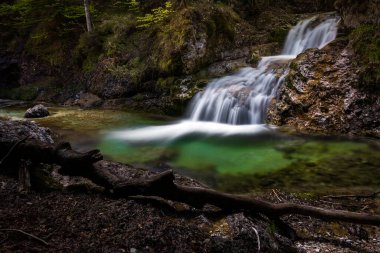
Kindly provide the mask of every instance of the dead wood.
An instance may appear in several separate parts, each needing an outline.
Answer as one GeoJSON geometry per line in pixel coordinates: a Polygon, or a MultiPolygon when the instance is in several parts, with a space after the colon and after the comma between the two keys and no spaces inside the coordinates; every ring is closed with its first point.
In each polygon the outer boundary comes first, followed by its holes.
{"type": "Polygon", "coordinates": [[[337,199],[344,198],[355,198],[359,199],[368,198],[376,198],[380,193],[380,191],[377,191],[370,194],[364,195],[331,195],[323,196],[323,198],[337,199]]]}
{"type": "Polygon", "coordinates": [[[31,234],[19,229],[0,229],[0,231],[6,231],[17,232],[25,235],[34,239],[43,244],[47,246],[49,245],[46,241],[32,234],[31,234]]]}
{"type": "MultiPolygon", "coordinates": [[[[201,208],[207,204],[213,205],[220,208],[224,211],[233,212],[247,211],[257,214],[262,214],[271,219],[276,220],[285,215],[294,214],[309,216],[331,221],[339,221],[380,226],[380,215],[375,215],[351,212],[340,210],[332,210],[290,203],[285,203],[275,204],[243,195],[229,194],[202,187],[192,187],[179,185],[174,182],[175,177],[173,172],[170,170],[148,178],[130,179],[120,178],[110,172],[108,168],[98,161],[102,160],[102,156],[98,150],[82,153],[73,150],[68,142],[55,146],[30,140],[28,139],[16,146],[17,152],[12,152],[20,157],[26,158],[34,162],[51,163],[62,165],[62,172],[68,175],[75,176],[80,176],[88,178],[97,184],[104,187],[112,192],[115,197],[126,197],[139,195],[144,196],[155,196],[170,200],[184,203],[197,208],[201,208]]],[[[9,148],[14,145],[8,145],[9,148]]]]}
{"type": "Polygon", "coordinates": [[[94,150],[84,153],[78,152],[72,149],[70,144],[66,142],[55,145],[46,143],[33,139],[25,138],[15,143],[3,142],[0,143],[0,153],[7,153],[1,161],[8,160],[12,160],[17,161],[21,159],[29,160],[36,163],[52,163],[60,165],[67,167],[73,166],[74,167],[84,167],[91,166],[95,162],[101,160],[103,158],[99,151],[100,150],[94,150]]]}
{"type": "Polygon", "coordinates": [[[159,196],[170,200],[182,202],[198,208],[202,207],[206,204],[210,204],[218,207],[224,210],[237,211],[247,210],[256,213],[261,213],[273,219],[290,214],[298,214],[333,221],[340,221],[380,226],[380,215],[375,215],[351,212],[340,210],[330,210],[316,207],[287,203],[274,204],[266,201],[251,198],[247,196],[224,193],[210,189],[194,187],[181,186],[174,183],[174,175],[172,171],[167,171],[148,179],[140,180],[133,180],[122,182],[115,184],[114,189],[115,194],[122,197],[137,195],[150,195],[159,196]]]}
{"type": "Polygon", "coordinates": [[[28,161],[23,160],[25,159],[20,159],[19,166],[18,181],[19,179],[19,192],[29,193],[31,186],[30,176],[30,172],[28,166],[28,161]]]}

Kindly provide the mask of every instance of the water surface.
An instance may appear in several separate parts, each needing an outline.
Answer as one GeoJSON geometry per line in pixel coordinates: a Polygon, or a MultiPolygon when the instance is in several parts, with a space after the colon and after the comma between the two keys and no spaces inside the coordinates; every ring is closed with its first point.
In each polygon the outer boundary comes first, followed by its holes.
{"type": "MultiPolygon", "coordinates": [[[[98,148],[109,159],[159,171],[171,168],[180,173],[191,176],[215,188],[231,192],[246,192],[276,188],[294,191],[368,190],[380,189],[380,159],[377,139],[355,139],[321,136],[285,134],[275,128],[262,125],[251,125],[235,126],[213,123],[202,127],[193,122],[181,121],[175,123],[153,115],[117,110],[84,110],[76,108],[49,107],[52,116],[33,120],[40,125],[50,127],[62,139],[70,141],[76,149],[83,150],[98,148]],[[128,133],[126,138],[121,138],[120,133],[128,133]],[[140,141],[145,134],[147,141],[140,141]],[[178,136],[170,139],[169,136],[178,136]]],[[[0,109],[0,116],[21,120],[27,106],[8,106],[0,109]]]]}

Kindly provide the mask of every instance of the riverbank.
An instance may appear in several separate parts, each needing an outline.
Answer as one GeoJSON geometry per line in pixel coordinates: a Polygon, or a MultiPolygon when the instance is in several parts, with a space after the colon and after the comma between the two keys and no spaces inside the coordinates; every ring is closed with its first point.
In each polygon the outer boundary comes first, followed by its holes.
{"type": "MultiPolygon", "coordinates": [[[[347,189],[358,191],[376,191],[380,183],[379,179],[372,176],[379,172],[380,164],[378,139],[354,137],[304,134],[263,126],[236,126],[212,123],[202,124],[186,121],[174,122],[170,119],[148,114],[116,110],[83,109],[62,107],[48,107],[51,115],[45,118],[31,120],[40,126],[51,128],[54,141],[69,141],[76,150],[85,151],[98,148],[107,159],[128,164],[158,172],[169,169],[198,180],[218,190],[234,193],[246,193],[266,190],[274,188],[292,192],[303,192],[307,191],[339,193],[347,189]],[[127,141],[125,137],[133,139],[127,141]]],[[[27,106],[0,108],[0,117],[21,120],[27,106]]]]}
{"type": "MultiPolygon", "coordinates": [[[[301,239],[291,240],[279,235],[275,227],[269,223],[247,217],[242,213],[231,215],[224,215],[219,213],[195,211],[175,203],[171,206],[156,200],[139,199],[112,199],[103,194],[63,192],[32,192],[27,195],[18,193],[16,180],[0,176],[0,196],[2,200],[0,204],[0,229],[19,229],[45,240],[50,245],[44,245],[30,237],[17,232],[0,231],[0,244],[3,252],[57,252],[61,251],[82,252],[257,252],[258,237],[260,242],[261,252],[332,252],[336,253],[367,252],[380,252],[380,230],[376,227],[338,223],[331,223],[300,216],[289,216],[284,221],[294,228],[301,239]]],[[[375,213],[380,211],[379,198],[332,198],[314,197],[310,199],[300,199],[291,194],[277,191],[257,194],[256,196],[277,203],[285,201],[329,208],[375,213]]]]}
{"type": "MultiPolygon", "coordinates": [[[[292,227],[300,238],[294,238],[294,233],[279,226],[266,219],[253,218],[247,213],[229,214],[209,205],[202,209],[195,209],[187,205],[158,198],[136,198],[116,199],[84,178],[60,176],[57,172],[59,167],[49,165],[42,170],[54,176],[56,183],[33,189],[27,194],[18,191],[18,182],[10,177],[0,176],[0,196],[2,200],[0,204],[0,243],[5,252],[23,252],[27,251],[44,252],[69,251],[76,252],[89,251],[98,252],[256,252],[260,241],[260,252],[380,252],[379,229],[371,226],[353,225],[346,223],[331,222],[327,223],[313,218],[295,215],[285,216],[284,221],[292,227]],[[45,241],[48,245],[19,232],[6,229],[17,229],[35,236],[45,241]]],[[[348,190],[341,192],[342,195],[353,194],[359,197],[333,197],[327,192],[318,194],[305,192],[296,194],[274,189],[253,191],[249,196],[276,203],[287,202],[336,209],[376,214],[380,212],[379,194],[348,190]]],[[[41,141],[51,143],[51,139],[47,138],[51,133],[45,129],[38,128],[32,123],[9,122],[2,125],[2,139],[17,139],[28,134],[29,129],[33,129],[33,136],[41,141]]],[[[145,178],[156,173],[150,171],[103,160],[104,165],[115,174],[127,179],[145,178]]],[[[176,173],[175,180],[181,185],[205,187],[194,180],[176,173]]],[[[9,170],[2,166],[2,173],[9,170]]]]}

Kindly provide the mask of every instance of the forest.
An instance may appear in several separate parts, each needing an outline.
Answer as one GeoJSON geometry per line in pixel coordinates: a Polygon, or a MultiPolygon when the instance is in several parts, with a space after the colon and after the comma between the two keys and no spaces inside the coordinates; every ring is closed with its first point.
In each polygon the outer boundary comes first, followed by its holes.
{"type": "Polygon", "coordinates": [[[218,0],[3,0],[0,6],[0,252],[338,252],[380,252],[380,0],[218,0]]]}

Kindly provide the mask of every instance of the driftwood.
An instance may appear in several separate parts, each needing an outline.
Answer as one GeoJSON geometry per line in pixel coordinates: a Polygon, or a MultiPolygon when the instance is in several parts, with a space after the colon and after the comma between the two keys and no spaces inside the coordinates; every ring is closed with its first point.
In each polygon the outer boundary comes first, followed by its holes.
{"type": "MultiPolygon", "coordinates": [[[[339,221],[380,226],[380,215],[375,215],[337,210],[332,210],[315,207],[289,203],[274,204],[266,201],[255,199],[247,196],[224,193],[201,187],[191,187],[179,185],[174,182],[174,173],[170,170],[153,176],[149,178],[139,179],[121,179],[110,172],[102,162],[102,156],[98,150],[82,153],[73,151],[69,143],[65,143],[55,146],[26,139],[15,147],[13,152],[10,156],[14,158],[16,157],[30,160],[34,162],[59,164],[63,167],[61,171],[68,175],[85,177],[91,180],[95,183],[109,190],[114,196],[121,197],[127,197],[140,195],[145,196],[155,196],[174,201],[185,203],[196,208],[202,208],[205,204],[210,204],[220,208],[224,211],[233,212],[247,211],[251,213],[260,214],[264,215],[273,220],[277,220],[282,216],[292,214],[298,214],[333,221],[339,221]]],[[[4,151],[4,145],[0,144],[0,150],[4,151]]],[[[7,143],[8,148],[14,147],[14,145],[7,143]]]]}
{"type": "Polygon", "coordinates": [[[84,153],[78,152],[72,149],[70,143],[66,142],[56,145],[45,143],[29,138],[25,138],[15,143],[9,143],[5,142],[0,144],[0,152],[9,149],[9,150],[5,156],[1,161],[0,165],[4,165],[8,160],[17,160],[21,159],[30,160],[34,162],[41,163],[52,163],[57,164],[68,167],[73,166],[80,166],[85,167],[90,166],[94,163],[98,161],[103,159],[102,155],[100,154],[99,150],[94,150],[84,153]]]}

